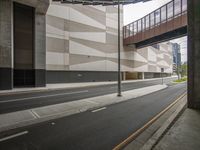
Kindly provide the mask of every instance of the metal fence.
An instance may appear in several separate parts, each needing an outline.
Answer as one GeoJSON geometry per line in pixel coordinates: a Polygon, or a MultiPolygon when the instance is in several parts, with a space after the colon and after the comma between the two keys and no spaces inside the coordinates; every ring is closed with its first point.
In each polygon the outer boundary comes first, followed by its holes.
{"type": "MultiPolygon", "coordinates": [[[[138,34],[139,33],[147,31],[162,25],[163,24],[181,16],[185,14],[187,14],[187,0],[174,0],[154,11],[140,19],[125,26],[124,25],[123,31],[123,35],[124,39],[128,38],[132,36],[132,37],[138,34]]],[[[143,38],[145,37],[144,35],[143,38]]]]}

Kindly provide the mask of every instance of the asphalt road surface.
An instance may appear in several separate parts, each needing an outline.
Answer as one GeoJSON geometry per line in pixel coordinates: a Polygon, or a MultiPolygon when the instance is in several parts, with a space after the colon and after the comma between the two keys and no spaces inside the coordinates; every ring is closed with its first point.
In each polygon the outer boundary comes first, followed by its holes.
{"type": "Polygon", "coordinates": [[[111,150],[125,139],[150,120],[156,115],[177,99],[181,95],[186,91],[186,83],[182,83],[180,84],[172,85],[165,89],[148,95],[137,98],[132,99],[125,102],[120,103],[111,105],[97,111],[86,111],[86,112],[58,119],[51,121],[45,122],[27,127],[9,131],[1,135],[0,136],[0,150],[111,150]]]}
{"type": "MultiPolygon", "coordinates": [[[[81,99],[109,94],[117,92],[117,84],[114,84],[110,85],[104,85],[92,87],[88,87],[72,89],[66,89],[54,90],[29,93],[16,94],[6,95],[1,95],[0,98],[0,114],[5,113],[28,109],[43,106],[55,104],[72,101],[81,99]]],[[[140,88],[153,85],[160,84],[162,83],[161,79],[156,79],[158,80],[148,81],[144,81],[132,83],[123,83],[122,86],[122,91],[126,91],[128,90],[140,88]]],[[[164,78],[164,83],[168,84],[176,78],[166,78],[165,80],[164,78]]]]}

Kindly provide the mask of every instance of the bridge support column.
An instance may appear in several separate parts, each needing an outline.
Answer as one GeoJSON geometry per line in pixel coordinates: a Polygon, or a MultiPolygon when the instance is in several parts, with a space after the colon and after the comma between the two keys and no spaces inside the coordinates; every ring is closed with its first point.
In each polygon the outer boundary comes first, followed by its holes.
{"type": "Polygon", "coordinates": [[[12,11],[12,4],[11,0],[0,0],[0,90],[4,90],[11,89],[13,84],[12,81],[13,68],[12,57],[13,52],[12,51],[12,11]]]}
{"type": "Polygon", "coordinates": [[[200,1],[198,0],[188,0],[188,106],[189,108],[200,109],[200,8],[200,1]]]}

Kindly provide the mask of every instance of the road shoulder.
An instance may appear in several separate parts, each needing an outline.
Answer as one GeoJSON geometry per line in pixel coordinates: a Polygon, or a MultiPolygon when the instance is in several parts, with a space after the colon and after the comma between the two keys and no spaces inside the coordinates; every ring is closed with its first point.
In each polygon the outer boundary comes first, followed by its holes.
{"type": "MultiPolygon", "coordinates": [[[[0,96],[20,94],[27,93],[34,93],[50,91],[60,90],[73,89],[81,88],[94,87],[99,86],[112,85],[116,85],[117,83],[117,81],[108,81],[106,82],[93,82],[75,83],[70,83],[52,84],[47,84],[46,87],[23,88],[15,88],[11,90],[0,90],[0,96]]],[[[161,80],[161,78],[153,78],[151,79],[144,79],[132,80],[128,80],[122,81],[122,84],[130,83],[143,82],[148,81],[161,80]]],[[[171,76],[173,77],[165,77],[164,79],[178,78],[175,76],[171,76]]]]}
{"type": "Polygon", "coordinates": [[[167,88],[167,85],[153,85],[155,86],[150,86],[142,88],[127,91],[123,92],[123,96],[118,98],[116,94],[109,94],[101,96],[84,99],[75,101],[52,105],[26,110],[9,113],[5,114],[1,114],[0,117],[1,122],[0,123],[0,132],[6,131],[8,130],[26,126],[46,121],[54,119],[71,115],[83,112],[89,110],[91,110],[99,108],[113,104],[118,103],[125,101],[142,96],[167,88]]]}

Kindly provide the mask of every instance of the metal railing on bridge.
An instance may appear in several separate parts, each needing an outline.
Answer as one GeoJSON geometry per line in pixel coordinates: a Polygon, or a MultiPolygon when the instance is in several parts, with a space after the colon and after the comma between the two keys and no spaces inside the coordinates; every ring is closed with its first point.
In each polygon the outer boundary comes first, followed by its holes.
{"type": "Polygon", "coordinates": [[[124,45],[128,45],[137,43],[145,40],[176,29],[185,26],[187,26],[187,0],[174,0],[170,2],[161,7],[142,18],[127,25],[123,27],[123,29],[124,45]]]}

